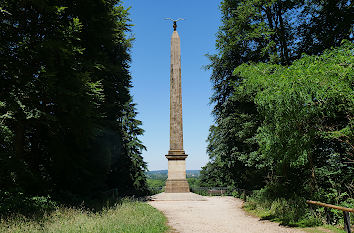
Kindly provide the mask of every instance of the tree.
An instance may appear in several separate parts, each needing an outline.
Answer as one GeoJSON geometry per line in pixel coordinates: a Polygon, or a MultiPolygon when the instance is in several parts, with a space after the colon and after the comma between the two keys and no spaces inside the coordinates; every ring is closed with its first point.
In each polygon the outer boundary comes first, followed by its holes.
{"type": "Polygon", "coordinates": [[[130,27],[127,10],[116,0],[102,2],[97,0],[83,1],[20,1],[6,0],[1,2],[0,23],[0,62],[0,164],[1,168],[0,191],[19,191],[34,195],[43,195],[50,194],[68,197],[72,194],[80,196],[94,196],[110,188],[117,188],[121,195],[144,192],[146,188],[144,172],[147,166],[141,156],[141,150],[145,148],[137,138],[144,132],[140,127],[141,122],[135,119],[136,113],[129,90],[131,86],[131,78],[129,72],[131,38],[127,36],[130,27]],[[115,170],[127,175],[115,176],[115,170]]]}
{"type": "MultiPolygon", "coordinates": [[[[217,35],[216,47],[219,51],[218,55],[209,56],[211,63],[207,68],[212,69],[212,80],[214,92],[210,102],[215,104],[213,112],[215,119],[215,125],[211,127],[210,132],[208,152],[212,162],[221,161],[228,166],[222,171],[225,177],[227,172],[230,178],[228,184],[233,186],[235,181],[244,188],[255,188],[263,183],[263,179],[256,178],[258,171],[250,164],[246,164],[243,158],[251,155],[256,161],[258,150],[258,145],[255,139],[256,131],[262,120],[262,116],[258,114],[256,106],[252,101],[252,95],[234,99],[234,83],[242,82],[242,77],[233,74],[233,70],[241,64],[249,62],[266,62],[288,64],[295,58],[295,54],[290,48],[291,42],[295,40],[294,35],[294,28],[290,28],[289,17],[293,14],[296,1],[244,1],[226,0],[221,3],[222,19],[222,24],[217,35]],[[213,136],[217,132],[219,136],[213,136]],[[221,157],[216,159],[213,157],[221,157]]],[[[220,165],[216,167],[225,167],[220,165]]]]}
{"type": "Polygon", "coordinates": [[[218,51],[218,55],[209,55],[210,61],[208,68],[212,70],[211,81],[213,85],[214,92],[211,98],[211,102],[214,106],[213,112],[215,123],[210,129],[210,134],[208,140],[208,153],[211,160],[204,169],[202,180],[206,180],[206,177],[217,177],[219,173],[228,178],[222,183],[250,189],[262,187],[267,179],[271,176],[273,171],[266,168],[273,162],[264,160],[259,148],[259,140],[257,131],[262,125],[265,119],[254,101],[258,91],[254,89],[245,91],[235,91],[236,87],[242,83],[244,78],[237,73],[233,73],[234,69],[243,64],[262,62],[267,64],[290,65],[304,53],[313,54],[319,54],[333,46],[338,46],[343,39],[352,39],[352,26],[349,14],[352,10],[352,1],[299,1],[293,0],[281,1],[277,0],[271,1],[257,1],[225,0],[221,2],[222,23],[217,35],[216,47],[218,51]]]}
{"type": "Polygon", "coordinates": [[[303,53],[310,54],[321,54],[326,49],[339,46],[343,40],[353,40],[353,29],[352,16],[354,12],[353,3],[352,1],[340,0],[331,0],[325,1],[315,0],[305,1],[301,14],[301,23],[297,30],[300,38],[298,52],[299,56],[303,53]]]}
{"type": "Polygon", "coordinates": [[[353,156],[353,109],[354,103],[353,92],[354,73],[352,67],[354,60],[353,51],[354,47],[352,43],[347,42],[335,50],[326,50],[322,56],[306,56],[296,61],[292,65],[287,67],[263,63],[239,66],[234,71],[244,78],[241,84],[235,84],[235,93],[256,93],[254,100],[258,110],[264,117],[262,124],[258,129],[256,137],[260,147],[259,154],[267,165],[267,170],[273,171],[273,179],[266,185],[272,187],[273,197],[286,197],[294,194],[308,198],[314,198],[337,204],[353,196],[352,178],[354,177],[353,156]]]}

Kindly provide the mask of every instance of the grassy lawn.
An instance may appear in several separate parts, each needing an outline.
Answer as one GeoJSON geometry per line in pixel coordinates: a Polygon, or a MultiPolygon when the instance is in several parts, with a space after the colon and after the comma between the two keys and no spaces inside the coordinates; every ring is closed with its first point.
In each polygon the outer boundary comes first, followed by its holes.
{"type": "Polygon", "coordinates": [[[11,219],[1,220],[0,225],[0,232],[7,232],[11,233],[20,232],[24,232],[28,233],[37,232],[56,233],[61,232],[65,233],[90,232],[135,232],[133,233],[140,232],[165,232],[169,229],[166,224],[167,220],[163,214],[146,203],[130,201],[124,201],[123,203],[97,213],[84,210],[69,208],[60,208],[40,220],[30,220],[23,217],[15,217],[11,219]]]}

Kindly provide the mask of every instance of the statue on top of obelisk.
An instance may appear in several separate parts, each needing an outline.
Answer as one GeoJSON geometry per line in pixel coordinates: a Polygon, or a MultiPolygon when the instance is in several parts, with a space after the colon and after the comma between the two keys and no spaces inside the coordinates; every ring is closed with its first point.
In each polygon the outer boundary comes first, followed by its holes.
{"type": "Polygon", "coordinates": [[[165,18],[165,20],[169,20],[173,21],[173,27],[175,32],[177,28],[177,22],[181,20],[185,20],[182,18],[180,18],[176,20],[174,20],[170,18],[165,18]]]}
{"type": "Polygon", "coordinates": [[[165,18],[172,21],[174,30],[172,34],[171,43],[171,54],[170,77],[170,149],[166,157],[168,160],[168,178],[166,181],[166,185],[165,192],[174,193],[189,192],[189,186],[186,177],[186,168],[185,159],[189,156],[185,154],[183,147],[183,134],[182,111],[182,102],[181,79],[181,62],[180,39],[176,29],[177,27],[177,21],[184,19],[173,20],[169,18],[165,18]]]}

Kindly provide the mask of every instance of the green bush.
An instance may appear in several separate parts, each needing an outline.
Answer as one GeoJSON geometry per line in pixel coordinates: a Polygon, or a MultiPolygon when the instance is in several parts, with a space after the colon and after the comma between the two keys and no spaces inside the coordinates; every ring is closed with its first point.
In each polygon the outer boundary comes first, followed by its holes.
{"type": "Polygon", "coordinates": [[[55,201],[51,200],[50,196],[45,197],[43,196],[35,196],[31,197],[27,196],[20,192],[11,193],[9,192],[0,192],[0,215],[3,217],[8,217],[11,215],[23,215],[27,217],[41,217],[46,213],[51,212],[57,209],[59,207],[55,201]]]}
{"type": "Polygon", "coordinates": [[[240,196],[239,192],[238,192],[235,190],[230,194],[234,197],[239,198],[240,196]]]}
{"type": "Polygon", "coordinates": [[[261,217],[263,218],[280,222],[285,225],[291,226],[308,227],[321,225],[323,222],[323,214],[317,211],[313,211],[306,203],[306,199],[296,196],[287,199],[283,198],[276,198],[274,199],[270,198],[269,193],[267,189],[260,190],[254,191],[253,195],[248,198],[245,204],[245,208],[256,212],[263,213],[261,217]]]}

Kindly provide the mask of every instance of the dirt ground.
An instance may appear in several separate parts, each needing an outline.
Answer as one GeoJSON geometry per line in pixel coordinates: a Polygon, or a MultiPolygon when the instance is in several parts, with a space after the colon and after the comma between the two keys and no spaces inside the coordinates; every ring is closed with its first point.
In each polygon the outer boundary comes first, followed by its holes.
{"type": "Polygon", "coordinates": [[[149,203],[152,206],[163,212],[168,219],[168,223],[176,232],[185,233],[193,232],[208,233],[229,233],[281,233],[285,232],[289,233],[304,232],[297,229],[294,229],[281,226],[277,223],[259,219],[248,215],[242,210],[242,200],[231,197],[221,197],[217,196],[211,197],[203,197],[193,193],[185,194],[174,194],[170,195],[162,192],[161,194],[155,195],[149,203]]]}

